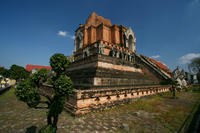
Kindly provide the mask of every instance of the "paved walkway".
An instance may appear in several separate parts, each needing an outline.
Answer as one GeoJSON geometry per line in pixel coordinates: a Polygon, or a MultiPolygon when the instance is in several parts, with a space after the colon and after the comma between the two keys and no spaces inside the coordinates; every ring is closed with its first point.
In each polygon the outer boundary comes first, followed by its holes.
{"type": "MultiPolygon", "coordinates": [[[[149,113],[142,110],[137,111],[136,113],[128,108],[126,109],[113,109],[108,111],[104,111],[100,113],[94,113],[77,118],[72,117],[64,111],[63,111],[59,117],[58,124],[58,128],[57,132],[60,133],[68,133],[68,132],[72,133],[87,132],[89,133],[94,132],[98,133],[99,132],[103,133],[122,132],[129,132],[133,133],[145,132],[149,132],[154,133],[152,132],[161,133],[166,132],[166,133],[170,132],[174,132],[165,127],[154,122],[153,118],[159,114],[153,113],[149,113]],[[128,127],[125,127],[125,129],[121,129],[120,126],[123,124],[128,124],[128,127]],[[130,130],[124,130],[128,128],[130,130]]],[[[46,109],[28,109],[26,104],[22,102],[17,100],[17,99],[13,94],[14,90],[12,88],[11,91],[7,93],[3,99],[0,99],[0,133],[31,133],[38,132],[42,127],[46,125],[46,114],[45,116],[46,109]]],[[[165,109],[168,107],[166,105],[165,109]]],[[[162,120],[162,118],[159,119],[162,120]]]]}

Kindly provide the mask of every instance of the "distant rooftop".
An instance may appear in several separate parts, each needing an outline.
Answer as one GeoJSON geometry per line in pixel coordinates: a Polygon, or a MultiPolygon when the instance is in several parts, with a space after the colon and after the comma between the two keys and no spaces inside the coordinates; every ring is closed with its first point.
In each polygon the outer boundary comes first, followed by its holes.
{"type": "Polygon", "coordinates": [[[0,66],[0,68],[2,68],[7,69],[4,67],[0,66]]]}
{"type": "Polygon", "coordinates": [[[49,66],[46,66],[34,65],[27,64],[26,67],[27,72],[28,71],[32,71],[34,68],[39,69],[46,68],[48,70],[49,69],[53,69],[49,66]]]}
{"type": "Polygon", "coordinates": [[[165,71],[170,74],[173,73],[171,71],[167,66],[160,62],[150,58],[143,55],[143,56],[152,62],[156,64],[156,66],[157,66],[161,69],[165,71]]]}

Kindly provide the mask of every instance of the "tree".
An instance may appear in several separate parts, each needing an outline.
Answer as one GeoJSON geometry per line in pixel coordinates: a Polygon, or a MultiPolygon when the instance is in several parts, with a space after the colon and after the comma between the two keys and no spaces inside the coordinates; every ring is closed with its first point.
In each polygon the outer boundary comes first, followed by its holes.
{"type": "Polygon", "coordinates": [[[176,86],[180,85],[178,83],[178,81],[174,81],[170,78],[167,79],[168,84],[172,86],[170,89],[171,92],[173,96],[173,98],[177,98],[175,97],[175,93],[176,89],[175,91],[176,87],[176,86]]]}
{"type": "Polygon", "coordinates": [[[47,104],[48,107],[45,107],[45,108],[49,109],[47,113],[46,111],[47,119],[47,124],[46,126],[42,128],[41,132],[49,133],[56,132],[57,128],[58,117],[61,112],[62,112],[63,108],[63,104],[68,100],[68,96],[72,93],[73,88],[73,84],[70,78],[64,75],[63,75],[67,68],[69,63],[69,60],[62,54],[57,53],[50,57],[50,65],[52,69],[56,74],[52,76],[48,75],[48,71],[44,68],[39,70],[35,73],[30,76],[31,77],[27,79],[18,84],[15,91],[15,94],[19,100],[20,100],[27,103],[28,107],[33,108],[44,108],[44,107],[37,107],[38,104],[41,103],[47,104]],[[48,80],[48,78],[50,78],[52,82],[51,83],[55,93],[54,92],[52,100],[49,96],[43,95],[49,100],[45,101],[41,101],[40,95],[37,90],[37,88],[40,88],[42,84],[48,80]],[[52,120],[52,116],[53,118],[53,123],[52,120]]]}
{"type": "Polygon", "coordinates": [[[191,70],[196,73],[200,73],[200,57],[198,58],[194,58],[192,59],[190,64],[188,64],[188,69],[191,70]]]}
{"type": "Polygon", "coordinates": [[[188,78],[188,72],[185,72],[186,76],[185,79],[187,82],[188,78]]]}
{"type": "Polygon", "coordinates": [[[14,65],[11,66],[9,72],[10,70],[10,76],[12,79],[16,79],[17,82],[17,79],[24,79],[28,78],[28,77],[30,73],[30,72],[25,69],[25,68],[14,64],[14,65]]]}
{"type": "Polygon", "coordinates": [[[200,57],[197,58],[194,58],[192,59],[190,64],[188,64],[188,69],[194,71],[192,72],[197,73],[197,79],[200,84],[200,57]]]}
{"type": "Polygon", "coordinates": [[[0,75],[1,75],[5,78],[9,77],[10,75],[10,71],[2,67],[0,67],[0,75]]]}

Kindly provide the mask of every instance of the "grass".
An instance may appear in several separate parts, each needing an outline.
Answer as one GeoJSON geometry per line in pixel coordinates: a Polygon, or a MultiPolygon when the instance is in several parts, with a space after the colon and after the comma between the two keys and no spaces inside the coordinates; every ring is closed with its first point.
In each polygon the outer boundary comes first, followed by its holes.
{"type": "Polygon", "coordinates": [[[190,86],[186,89],[189,90],[196,91],[200,90],[200,86],[190,86]]]}
{"type": "Polygon", "coordinates": [[[9,92],[8,92],[0,98],[0,101],[4,100],[2,99],[8,100],[13,97],[13,94],[15,89],[13,88],[11,88],[9,92]]]}

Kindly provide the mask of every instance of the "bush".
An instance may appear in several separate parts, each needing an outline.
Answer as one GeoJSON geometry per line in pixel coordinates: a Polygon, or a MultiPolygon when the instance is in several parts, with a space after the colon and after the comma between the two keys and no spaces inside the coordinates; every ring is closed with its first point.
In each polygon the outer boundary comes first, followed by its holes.
{"type": "Polygon", "coordinates": [[[56,129],[57,131],[56,127],[53,127],[52,125],[47,125],[41,129],[41,133],[56,133],[56,129]]]}

